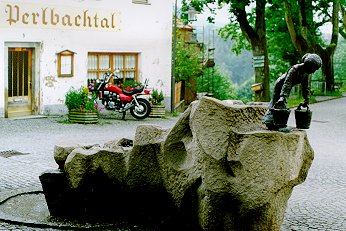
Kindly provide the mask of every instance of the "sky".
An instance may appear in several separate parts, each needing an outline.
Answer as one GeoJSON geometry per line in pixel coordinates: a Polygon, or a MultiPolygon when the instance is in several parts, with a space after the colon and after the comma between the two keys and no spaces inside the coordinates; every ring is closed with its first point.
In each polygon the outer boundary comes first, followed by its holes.
{"type": "MultiPolygon", "coordinates": [[[[215,20],[215,24],[219,27],[226,25],[229,21],[228,16],[229,16],[228,9],[227,7],[223,7],[222,9],[216,10],[215,20]]],[[[197,22],[192,22],[192,24],[199,26],[208,24],[207,19],[210,14],[209,10],[207,10],[207,11],[197,15],[197,22]]],[[[178,5],[178,10],[181,6],[181,0],[179,0],[177,1],[178,5]]]]}
{"type": "MultiPolygon", "coordinates": [[[[218,26],[223,26],[229,23],[229,16],[228,7],[224,7],[221,9],[216,10],[215,20],[215,24],[218,26]]],[[[203,23],[207,23],[207,19],[210,14],[209,12],[205,12],[202,14],[197,15],[197,19],[201,21],[203,23]]]]}

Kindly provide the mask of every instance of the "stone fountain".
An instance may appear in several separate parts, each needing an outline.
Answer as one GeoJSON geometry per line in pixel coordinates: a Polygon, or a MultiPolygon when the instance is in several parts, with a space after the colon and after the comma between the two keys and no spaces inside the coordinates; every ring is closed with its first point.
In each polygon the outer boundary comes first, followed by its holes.
{"type": "Polygon", "coordinates": [[[138,126],[134,140],[123,139],[100,145],[56,145],[54,156],[59,168],[42,173],[40,179],[51,216],[59,217],[104,221],[124,222],[157,229],[214,230],[280,230],[288,200],[294,187],[305,180],[314,155],[305,130],[294,129],[288,133],[267,130],[262,124],[262,118],[266,110],[264,106],[233,105],[206,96],[190,105],[171,130],[149,125],[138,126]]]}

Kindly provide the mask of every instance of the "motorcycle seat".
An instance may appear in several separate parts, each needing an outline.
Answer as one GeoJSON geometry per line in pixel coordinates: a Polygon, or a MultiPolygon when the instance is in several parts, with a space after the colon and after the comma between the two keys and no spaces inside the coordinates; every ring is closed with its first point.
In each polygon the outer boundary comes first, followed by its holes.
{"type": "Polygon", "coordinates": [[[141,93],[143,91],[144,87],[144,86],[139,87],[141,88],[135,88],[131,91],[129,91],[123,90],[123,94],[129,96],[131,96],[137,93],[141,93]]]}

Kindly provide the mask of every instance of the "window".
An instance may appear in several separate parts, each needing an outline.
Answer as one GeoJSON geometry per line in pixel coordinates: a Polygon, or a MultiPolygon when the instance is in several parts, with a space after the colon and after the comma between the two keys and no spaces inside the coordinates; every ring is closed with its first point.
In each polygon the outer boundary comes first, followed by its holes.
{"type": "Polygon", "coordinates": [[[57,54],[58,56],[58,76],[61,77],[71,77],[73,76],[74,68],[74,52],[67,50],[65,50],[57,54]]]}
{"type": "Polygon", "coordinates": [[[149,0],[132,0],[132,3],[139,4],[149,4],[149,0]]]}
{"type": "Polygon", "coordinates": [[[134,81],[138,82],[138,53],[88,53],[88,79],[97,79],[103,76],[104,73],[109,72],[113,72],[116,70],[118,70],[117,76],[122,79],[122,81],[128,80],[129,81],[134,81]]]}

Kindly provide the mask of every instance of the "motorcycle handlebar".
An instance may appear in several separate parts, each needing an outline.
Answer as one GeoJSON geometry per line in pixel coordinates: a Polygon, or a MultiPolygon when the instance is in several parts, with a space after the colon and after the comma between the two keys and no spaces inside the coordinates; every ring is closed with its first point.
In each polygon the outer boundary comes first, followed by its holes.
{"type": "Polygon", "coordinates": [[[103,81],[106,83],[108,83],[110,80],[112,76],[118,79],[119,77],[115,75],[115,72],[105,72],[103,76],[103,81]]]}

